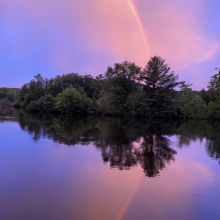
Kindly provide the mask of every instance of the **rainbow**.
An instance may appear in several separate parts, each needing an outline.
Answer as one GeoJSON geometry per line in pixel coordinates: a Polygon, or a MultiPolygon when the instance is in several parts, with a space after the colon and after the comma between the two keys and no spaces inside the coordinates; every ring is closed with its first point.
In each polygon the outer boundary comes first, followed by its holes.
{"type": "Polygon", "coordinates": [[[117,220],[121,220],[128,210],[128,208],[132,201],[139,187],[139,185],[141,181],[143,175],[141,174],[143,173],[140,173],[138,178],[137,179],[137,180],[132,189],[128,199],[122,208],[122,209],[119,214],[117,220]]]}
{"type": "Polygon", "coordinates": [[[141,34],[142,39],[144,46],[145,52],[148,59],[150,58],[150,50],[148,44],[146,35],[144,29],[143,25],[141,21],[141,19],[135,6],[135,5],[132,0],[127,0],[127,2],[134,16],[136,21],[141,34]]]}

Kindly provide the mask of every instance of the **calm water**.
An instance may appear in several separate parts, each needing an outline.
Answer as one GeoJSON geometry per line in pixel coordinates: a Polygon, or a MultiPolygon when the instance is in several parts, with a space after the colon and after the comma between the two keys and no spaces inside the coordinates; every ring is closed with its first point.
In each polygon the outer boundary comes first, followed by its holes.
{"type": "Polygon", "coordinates": [[[220,122],[196,121],[181,122],[169,121],[151,121],[132,119],[109,118],[77,119],[69,117],[41,115],[31,115],[21,111],[1,107],[0,112],[0,220],[7,220],[133,220],[168,220],[172,219],[185,220],[220,220],[220,122]]]}

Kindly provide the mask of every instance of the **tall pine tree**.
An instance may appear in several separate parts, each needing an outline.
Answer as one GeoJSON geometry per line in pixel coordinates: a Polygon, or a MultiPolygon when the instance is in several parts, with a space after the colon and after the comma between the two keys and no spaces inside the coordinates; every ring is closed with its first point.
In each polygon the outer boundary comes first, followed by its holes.
{"type": "Polygon", "coordinates": [[[155,57],[151,57],[148,63],[143,70],[140,78],[144,84],[143,89],[145,93],[145,103],[147,110],[147,116],[150,117],[167,117],[165,116],[171,117],[176,115],[176,101],[175,99],[176,91],[173,89],[180,84],[177,80],[178,80],[178,75],[174,75],[174,72],[170,70],[170,68],[165,62],[165,60],[157,56],[153,56],[155,57]]]}

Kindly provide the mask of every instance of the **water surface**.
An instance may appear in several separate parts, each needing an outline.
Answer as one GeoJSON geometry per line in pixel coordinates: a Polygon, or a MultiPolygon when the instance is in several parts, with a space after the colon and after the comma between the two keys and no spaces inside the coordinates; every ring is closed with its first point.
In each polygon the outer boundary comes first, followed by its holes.
{"type": "Polygon", "coordinates": [[[0,220],[37,220],[41,219],[62,220],[82,219],[89,220],[134,220],[150,219],[161,220],[180,219],[187,220],[220,219],[220,122],[198,121],[148,121],[144,119],[131,119],[98,117],[94,118],[79,118],[45,115],[34,115],[28,114],[23,111],[5,107],[0,109],[0,220]]]}

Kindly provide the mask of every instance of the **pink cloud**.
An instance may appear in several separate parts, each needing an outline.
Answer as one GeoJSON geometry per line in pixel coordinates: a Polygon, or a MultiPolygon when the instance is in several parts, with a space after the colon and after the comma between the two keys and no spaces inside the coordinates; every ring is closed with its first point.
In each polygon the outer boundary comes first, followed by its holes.
{"type": "Polygon", "coordinates": [[[16,12],[18,11],[22,12],[24,17],[32,22],[33,26],[37,28],[40,28],[41,32],[38,36],[39,39],[43,40],[44,36],[43,30],[44,31],[51,26],[55,26],[68,33],[71,39],[75,35],[81,35],[83,40],[88,41],[90,53],[100,48],[106,50],[114,56],[116,60],[135,60],[140,63],[146,60],[146,57],[140,33],[134,17],[126,1],[104,1],[96,0],[92,1],[84,0],[76,3],[76,2],[68,0],[52,2],[52,1],[35,0],[31,1],[25,0],[21,0],[20,2],[14,1],[14,4],[8,2],[3,0],[4,14],[6,19],[15,33],[20,31],[17,29],[16,12]]]}
{"type": "MultiPolygon", "coordinates": [[[[172,0],[168,1],[155,0],[157,1],[146,1],[145,6],[141,10],[140,6],[142,18],[149,38],[151,50],[155,55],[159,55],[166,58],[169,61],[170,65],[180,68],[193,64],[195,64],[212,59],[218,55],[220,51],[218,36],[213,36],[207,33],[207,27],[205,22],[206,18],[204,15],[208,9],[208,1],[188,1],[184,0],[176,1],[172,0]],[[147,9],[145,14],[143,11],[147,9]]],[[[140,5],[145,3],[141,1],[140,5]]]]}
{"type": "MultiPolygon", "coordinates": [[[[88,60],[95,55],[100,56],[100,62],[85,64],[84,70],[90,69],[95,71],[98,69],[104,73],[107,65],[111,65],[108,60],[110,56],[116,62],[121,62],[125,60],[134,61],[139,65],[144,66],[148,60],[143,42],[142,35],[127,0],[92,0],[83,0],[79,1],[67,0],[31,0],[15,0],[9,1],[5,0],[1,0],[0,7],[4,19],[10,27],[13,35],[17,38],[18,44],[22,46],[22,52],[31,53],[37,40],[40,47],[44,47],[48,53],[42,54],[42,61],[56,66],[61,70],[74,69],[72,61],[79,55],[72,49],[74,45],[80,45],[85,52],[85,56],[89,55],[88,60]],[[56,31],[52,40],[47,37],[53,28],[56,31]],[[27,22],[31,24],[32,29],[28,31],[22,22],[27,22]],[[61,32],[65,35],[61,41],[58,36],[61,32]],[[29,32],[32,38],[26,36],[29,32]],[[102,63],[104,59],[107,63],[102,63]]],[[[192,65],[199,65],[204,62],[215,60],[220,54],[220,45],[219,36],[213,34],[208,31],[209,25],[206,21],[210,2],[203,0],[197,0],[193,1],[185,0],[171,0],[167,1],[161,0],[133,0],[139,14],[143,28],[148,39],[148,45],[152,55],[159,55],[166,59],[168,63],[177,73],[192,65]]]]}

